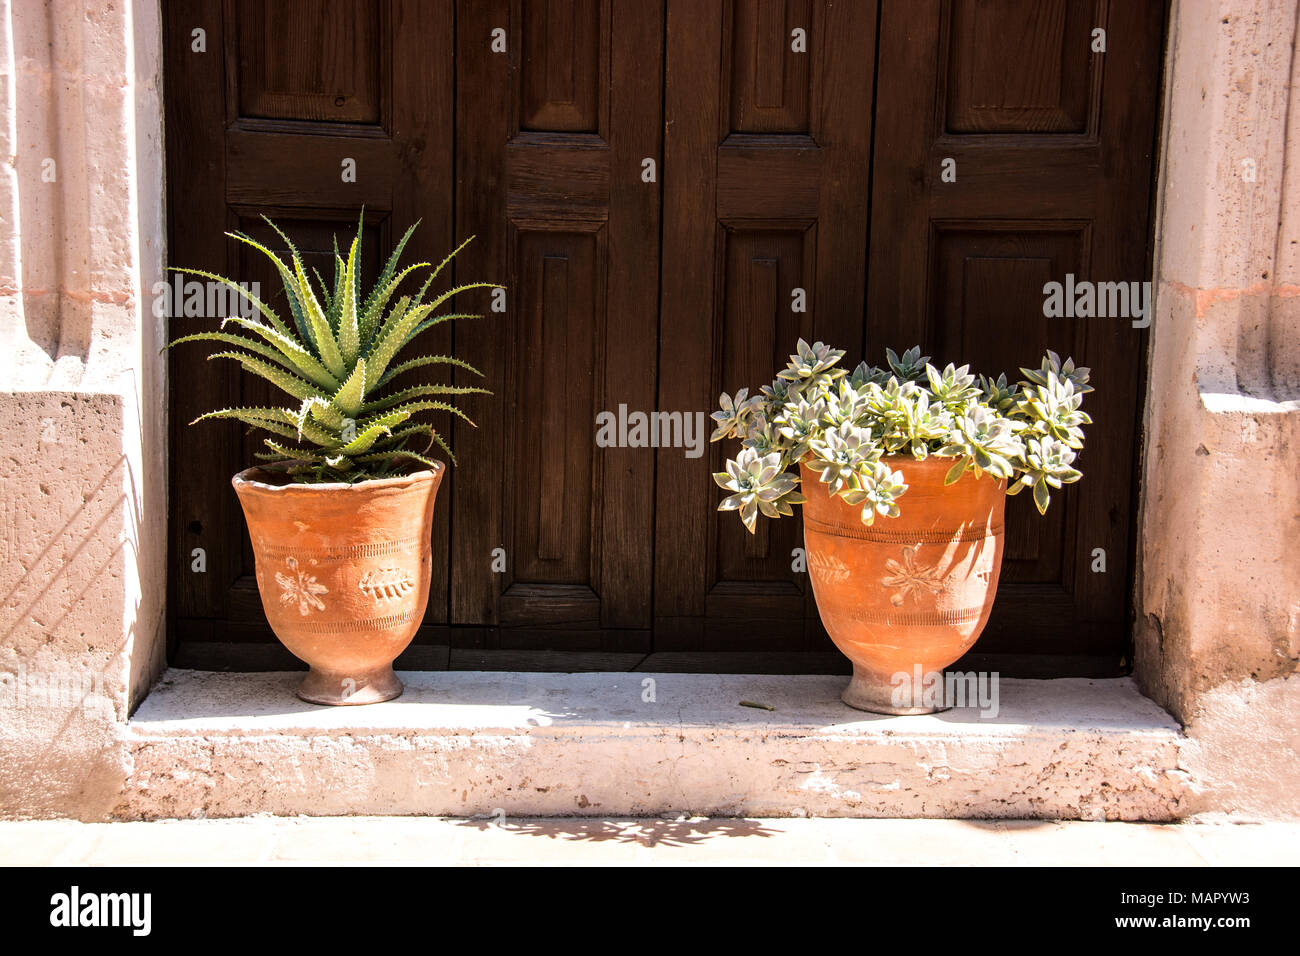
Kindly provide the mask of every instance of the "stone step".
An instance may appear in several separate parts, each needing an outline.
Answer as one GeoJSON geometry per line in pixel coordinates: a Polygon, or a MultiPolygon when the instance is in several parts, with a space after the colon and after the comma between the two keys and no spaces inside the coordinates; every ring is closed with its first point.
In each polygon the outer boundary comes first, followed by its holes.
{"type": "Polygon", "coordinates": [[[394,701],[359,707],[322,707],[301,702],[292,694],[301,673],[232,674],[171,669],[156,685],[127,726],[132,767],[116,817],[134,819],[275,815],[656,816],[673,813],[738,816],[1029,818],[1168,821],[1188,814],[1194,786],[1179,762],[1184,739],[1179,725],[1126,679],[1001,680],[996,715],[969,706],[926,716],[884,717],[851,710],[839,700],[844,677],[611,673],[404,672],[406,692],[394,701]],[[764,704],[772,710],[741,706],[741,700],[764,704]]]}

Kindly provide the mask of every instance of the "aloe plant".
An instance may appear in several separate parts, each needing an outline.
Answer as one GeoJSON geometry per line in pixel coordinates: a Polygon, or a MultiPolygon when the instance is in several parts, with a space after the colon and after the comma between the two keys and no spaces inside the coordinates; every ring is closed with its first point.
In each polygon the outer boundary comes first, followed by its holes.
{"type": "Polygon", "coordinates": [[[253,318],[232,316],[222,321],[220,331],[195,333],[176,339],[168,347],[199,340],[228,346],[207,357],[238,362],[244,370],[265,379],[289,397],[283,406],[222,408],[202,415],[190,424],[213,419],[234,419],[267,434],[259,459],[282,467],[298,482],[357,481],[391,475],[414,463],[434,467],[428,455],[435,444],[455,463],[455,459],[444,437],[427,423],[412,420],[420,412],[444,412],[474,424],[452,401],[452,396],[490,392],[480,387],[428,383],[399,389],[391,385],[402,373],[425,366],[448,365],[482,377],[481,371],[453,355],[429,354],[402,359],[404,351],[425,331],[444,322],[482,316],[469,314],[433,314],[460,292],[478,288],[499,288],[497,283],[475,282],[457,286],[424,301],[431,285],[443,269],[474,237],[463,242],[435,268],[425,261],[398,269],[401,254],[419,222],[409,228],[395,247],[373,288],[363,298],[360,281],[363,214],[345,260],[335,240],[333,281],[327,285],[313,269],[314,284],[295,246],[278,226],[266,219],[291,252],[288,262],[243,232],[226,234],[267,256],[283,281],[290,321],[228,278],[198,269],[174,269],[226,285],[247,298],[257,311],[253,318]],[[417,292],[394,298],[403,282],[431,268],[417,292]]]}
{"type": "Polygon", "coordinates": [[[753,534],[758,516],[789,516],[809,491],[799,487],[798,465],[801,461],[817,474],[826,492],[862,508],[861,520],[870,526],[877,516],[896,517],[907,488],[903,465],[895,470],[885,456],[952,458],[945,480],[950,485],[968,474],[1006,479],[1010,496],[1031,487],[1038,512],[1046,513],[1052,491],[1083,477],[1073,464],[1091,418],[1080,409],[1091,371],[1048,351],[1038,369],[1021,369],[1025,379],[1009,386],[1005,374],[995,379],[971,374],[968,366],[935,368],[917,346],[899,355],[888,349],[884,368],[861,363],[850,373],[837,365],[845,353],[819,342],[811,345],[800,339],[787,367],[754,397],[743,388],[733,396],[722,394],[712,441],[740,437],[743,449],[713,479],[729,493],[718,510],[738,510],[745,527],[753,534]]]}

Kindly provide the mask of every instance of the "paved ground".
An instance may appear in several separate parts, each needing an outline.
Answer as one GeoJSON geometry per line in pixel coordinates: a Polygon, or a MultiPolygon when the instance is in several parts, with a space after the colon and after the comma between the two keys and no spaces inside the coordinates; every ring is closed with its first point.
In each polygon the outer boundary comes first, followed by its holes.
{"type": "Polygon", "coordinates": [[[369,817],[297,818],[250,817],[237,819],[87,824],[70,821],[0,822],[0,865],[275,864],[661,865],[698,864],[1048,865],[1193,866],[1222,865],[1293,865],[1300,856],[1300,823],[1249,824],[1197,823],[1174,825],[1032,821],[681,818],[653,820],[561,819],[470,819],[369,817]]]}

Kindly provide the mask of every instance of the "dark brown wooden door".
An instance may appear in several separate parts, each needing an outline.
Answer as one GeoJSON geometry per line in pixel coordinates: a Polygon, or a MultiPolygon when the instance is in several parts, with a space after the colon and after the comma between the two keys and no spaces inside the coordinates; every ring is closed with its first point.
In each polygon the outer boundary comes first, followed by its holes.
{"type": "MultiPolygon", "coordinates": [[[[874,2],[824,4],[803,0],[734,0],[720,5],[673,0],[668,3],[663,281],[659,407],[711,411],[720,392],[768,384],[801,337],[839,343],[853,353],[861,349],[876,13],[874,2]]],[[[715,512],[720,495],[710,476],[735,449],[718,444],[696,460],[673,448],[659,451],[656,523],[656,651],[800,651],[830,648],[819,628],[807,578],[793,552],[803,544],[799,520],[763,523],[751,537],[733,515],[715,512]]]]}
{"type": "MultiPolygon", "coordinates": [[[[1145,271],[1163,9],[1159,4],[1050,0],[723,0],[418,0],[167,0],[165,65],[170,263],[219,271],[277,289],[267,269],[221,233],[238,227],[281,247],[258,218],[270,214],[316,262],[365,205],[368,275],[411,221],[423,220],[407,258],[438,258],[463,237],[478,237],[456,262],[456,280],[499,280],[507,294],[472,302],[486,318],[446,330],[432,348],[454,350],[483,369],[495,394],[464,403],[479,427],[451,429],[460,462],[442,486],[434,533],[434,578],[416,666],[814,670],[845,666],[824,636],[796,552],[802,543],[799,519],[770,524],[752,537],[715,508],[720,495],[710,477],[725,449],[598,447],[595,418],[601,412],[707,413],[721,391],[766,384],[800,336],[835,343],[857,358],[920,342],[935,359],[1013,371],[1052,346],[1095,370],[1085,481],[1061,493],[1044,521],[1021,498],[1010,502],[1007,565],[993,620],[978,648],[1007,673],[1116,673],[1125,650],[1135,447],[1145,337],[1125,320],[1044,319],[1042,284],[1066,277],[1140,281],[1145,271]],[[1095,30],[1105,30],[1106,53],[1092,52],[1095,30]]],[[[259,605],[244,528],[229,480],[256,448],[234,424],[186,427],[202,410],[270,396],[195,346],[171,354],[172,632],[189,664],[252,666],[279,658],[259,605]]],[[[173,318],[171,335],[216,326],[212,318],[173,318]]]]}
{"type": "Polygon", "coordinates": [[[997,602],[976,653],[1019,659],[1009,669],[1045,673],[1118,673],[1128,645],[1129,555],[1136,511],[1132,488],[1146,335],[1127,318],[1045,318],[1044,285],[1055,280],[1140,281],[1149,275],[1147,245],[1164,4],[1108,0],[915,0],[882,5],[873,179],[866,341],[873,355],[890,345],[920,343],[937,362],[971,362],[974,369],[1034,368],[1049,347],[1091,368],[1095,391],[1084,402],[1094,420],[1079,465],[1086,478],[1055,495],[1047,516],[1039,517],[1026,494],[1008,501],[1005,560],[997,602]]]}
{"type": "Polygon", "coordinates": [[[476,429],[456,429],[463,462],[454,473],[457,518],[453,534],[451,621],[489,629],[456,633],[453,641],[506,651],[563,650],[643,652],[649,650],[654,459],[636,449],[596,447],[594,420],[602,410],[651,407],[657,377],[659,175],[644,175],[646,161],[660,164],[662,10],[639,0],[573,0],[538,2],[466,0],[457,10],[457,231],[478,238],[458,262],[458,275],[483,275],[507,285],[506,310],[458,330],[457,347],[482,357],[496,396],[481,405],[476,429]]]}

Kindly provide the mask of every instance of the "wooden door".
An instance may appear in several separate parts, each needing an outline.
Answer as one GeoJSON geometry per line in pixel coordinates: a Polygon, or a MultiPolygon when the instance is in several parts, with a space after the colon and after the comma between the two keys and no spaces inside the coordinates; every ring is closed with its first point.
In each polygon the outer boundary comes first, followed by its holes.
{"type": "Polygon", "coordinates": [[[458,276],[486,276],[507,286],[505,310],[458,329],[457,347],[481,357],[495,396],[480,406],[476,429],[456,428],[462,462],[453,475],[457,513],[453,531],[451,621],[474,627],[454,634],[455,643],[508,653],[468,659],[498,667],[518,652],[553,650],[626,653],[624,657],[594,657],[599,666],[631,666],[649,648],[654,460],[650,449],[597,447],[594,421],[602,410],[652,409],[657,368],[662,10],[639,0],[466,0],[457,10],[457,233],[478,237],[458,261],[458,276]]]}
{"type": "MultiPolygon", "coordinates": [[[[453,244],[453,86],[450,2],[415,0],[339,3],[322,0],[170,0],[165,4],[166,124],[170,263],[260,283],[269,303],[283,302],[283,291],[257,254],[223,236],[226,231],[245,230],[284,254],[284,245],[260,220],[263,213],[284,227],[312,265],[328,269],[334,232],[345,242],[363,205],[366,212],[366,274],[372,282],[378,271],[376,262],[413,221],[423,220],[407,249],[408,261],[439,260],[453,244]]],[[[235,423],[186,424],[205,411],[234,404],[263,404],[270,390],[225,361],[207,361],[203,345],[173,349],[169,365],[171,536],[170,620],[171,648],[183,633],[188,646],[273,641],[258,600],[246,530],[229,478],[252,462],[256,446],[235,423]]],[[[443,506],[435,518],[431,593],[427,623],[440,624],[447,616],[449,508],[443,506]]],[[[170,337],[219,326],[220,313],[199,317],[172,316],[170,337]]],[[[222,652],[192,655],[198,663],[222,664],[222,652]]],[[[452,344],[446,335],[428,345],[441,352],[452,344]]]]}
{"type": "MultiPolygon", "coordinates": [[[[1117,673],[1124,655],[1144,334],[1123,320],[1044,319],[1042,285],[1054,279],[1141,280],[1145,270],[1163,14],[1161,5],[1100,0],[928,0],[844,3],[815,0],[374,0],[167,0],[165,62],[170,261],[278,287],[264,267],[221,233],[242,228],[280,247],[258,217],[280,221],[309,256],[324,256],[365,205],[368,275],[409,223],[422,219],[407,259],[437,259],[464,236],[478,236],[456,263],[456,279],[501,281],[505,299],[476,298],[484,319],[445,330],[431,348],[455,351],[484,370],[494,394],[464,403],[479,427],[451,429],[460,461],[439,492],[429,613],[416,643],[430,652],[407,666],[816,670],[845,665],[824,636],[799,559],[800,519],[770,523],[752,538],[717,508],[721,444],[694,458],[683,448],[599,447],[595,418],[600,412],[708,413],[721,392],[766,384],[801,335],[879,360],[885,347],[919,343],[936,359],[1012,371],[1053,347],[1094,368],[1093,425],[1081,483],[1058,495],[1044,520],[1021,498],[1009,502],[1007,563],[993,619],[978,648],[1007,673],[1117,673]],[[1106,52],[1090,49],[1103,29],[1106,52]]],[[[171,637],[185,636],[183,662],[212,666],[281,664],[256,594],[246,532],[228,477],[249,463],[254,446],[233,423],[187,426],[203,410],[264,397],[263,389],[195,346],[171,354],[171,637]]],[[[171,335],[216,326],[211,317],[173,319],[171,335]]]]}
{"type": "Polygon", "coordinates": [[[1146,277],[1150,203],[1164,16],[1161,3],[1069,0],[916,0],[882,4],[874,160],[866,341],[872,356],[891,346],[919,344],[939,363],[969,361],[974,369],[1007,370],[1036,366],[1048,347],[1091,368],[1094,391],[1084,402],[1094,420],[1079,465],[1085,479],[1055,495],[1049,513],[1040,518],[1026,495],[1008,500],[1006,552],[997,603],[976,652],[1002,659],[1002,669],[1023,673],[1108,675],[1122,672],[1127,654],[1129,569],[1136,500],[1133,490],[1146,335],[1127,318],[1045,318],[1044,284],[1067,279],[1141,282],[1146,277]]]}
{"type": "MultiPolygon", "coordinates": [[[[712,410],[720,392],[766,385],[801,337],[837,343],[852,353],[861,350],[876,12],[874,2],[820,4],[805,0],[733,0],[717,5],[668,0],[666,64],[664,230],[659,407],[666,410],[712,410]]],[[[720,493],[709,476],[734,449],[718,444],[695,460],[673,448],[658,452],[655,579],[656,651],[798,651],[827,649],[795,550],[803,545],[799,519],[765,523],[751,537],[733,515],[715,512],[720,493]]]]}

